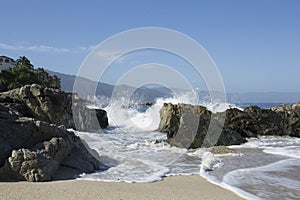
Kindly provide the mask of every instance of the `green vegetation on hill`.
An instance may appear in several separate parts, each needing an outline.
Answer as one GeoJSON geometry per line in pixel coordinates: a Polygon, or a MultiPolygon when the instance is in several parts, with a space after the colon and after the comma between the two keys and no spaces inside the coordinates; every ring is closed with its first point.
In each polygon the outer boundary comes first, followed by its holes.
{"type": "Polygon", "coordinates": [[[34,69],[34,66],[30,63],[29,59],[24,56],[21,56],[20,58],[16,60],[16,67],[6,70],[4,70],[0,71],[0,91],[4,91],[14,89],[23,86],[27,84],[38,84],[45,87],[49,87],[58,89],[61,87],[60,84],[60,79],[56,76],[51,76],[42,68],[40,68],[34,69]]]}

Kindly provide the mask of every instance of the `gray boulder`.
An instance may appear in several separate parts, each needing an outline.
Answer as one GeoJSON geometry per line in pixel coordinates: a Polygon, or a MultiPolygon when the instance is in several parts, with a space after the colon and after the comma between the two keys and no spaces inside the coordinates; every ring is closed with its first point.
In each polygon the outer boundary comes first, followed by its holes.
{"type": "Polygon", "coordinates": [[[217,119],[221,115],[216,116],[205,107],[201,106],[195,106],[187,104],[179,104],[175,105],[168,103],[170,104],[164,104],[160,111],[160,122],[159,126],[158,131],[167,133],[167,140],[171,145],[184,148],[189,148],[208,147],[213,146],[217,141],[217,145],[227,145],[240,144],[246,141],[240,134],[235,131],[230,130],[227,126],[223,127],[221,121],[217,119]],[[222,133],[219,135],[214,133],[222,133]]]}
{"type": "Polygon", "coordinates": [[[84,131],[101,129],[102,128],[106,128],[108,125],[108,121],[106,111],[102,110],[89,109],[87,106],[89,102],[79,98],[76,94],[66,93],[60,90],[56,89],[42,87],[36,84],[31,85],[27,85],[20,88],[1,93],[0,94],[0,102],[9,104],[11,107],[20,106],[23,108],[17,108],[17,116],[28,117],[32,117],[42,121],[58,125],[63,125],[68,128],[71,128],[84,131]]]}
{"type": "Polygon", "coordinates": [[[281,115],[283,119],[283,124],[284,132],[288,135],[294,137],[300,137],[300,102],[293,104],[282,105],[271,108],[271,110],[281,115]]]}
{"type": "MultiPolygon", "coordinates": [[[[246,108],[242,111],[235,108],[233,109],[229,109],[225,111],[225,120],[224,126],[230,130],[230,131],[234,131],[238,132],[241,136],[246,137],[256,137],[259,135],[288,135],[284,131],[284,119],[281,113],[275,112],[269,109],[262,109],[256,106],[246,108]]],[[[217,116],[224,113],[217,113],[216,116],[217,116]]]]}
{"type": "Polygon", "coordinates": [[[38,182],[39,181],[48,181],[54,178],[61,168],[69,169],[77,174],[84,173],[90,173],[103,167],[97,153],[88,147],[89,146],[72,132],[65,129],[67,128],[76,128],[80,130],[93,130],[108,127],[108,121],[106,112],[102,110],[94,110],[87,107],[88,103],[70,93],[64,93],[63,91],[48,88],[44,88],[34,84],[25,86],[21,88],[5,92],[0,94],[0,180],[22,180],[38,182]]]}
{"type": "Polygon", "coordinates": [[[31,118],[19,118],[3,110],[5,110],[1,104],[0,106],[0,130],[1,128],[0,137],[0,180],[16,180],[39,181],[46,181],[51,180],[61,166],[65,166],[77,170],[79,174],[81,172],[90,173],[100,168],[101,164],[99,160],[92,151],[83,141],[72,132],[66,130],[63,126],[59,127],[54,125],[31,118]]]}

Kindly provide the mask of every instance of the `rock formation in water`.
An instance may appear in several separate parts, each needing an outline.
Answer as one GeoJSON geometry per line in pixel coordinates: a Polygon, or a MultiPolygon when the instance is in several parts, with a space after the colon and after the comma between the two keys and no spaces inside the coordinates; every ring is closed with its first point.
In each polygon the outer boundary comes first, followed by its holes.
{"type": "Polygon", "coordinates": [[[108,126],[106,112],[102,110],[94,111],[86,107],[86,102],[77,98],[75,105],[80,117],[75,118],[79,125],[75,126],[73,119],[72,106],[72,94],[53,89],[40,87],[39,85],[29,85],[21,88],[9,91],[4,93],[0,93],[0,180],[16,180],[39,181],[45,181],[52,180],[60,167],[67,167],[72,169],[78,173],[89,173],[99,169],[101,165],[97,154],[92,150],[78,137],[72,132],[65,129],[68,128],[76,128],[80,130],[93,130],[101,127],[104,128],[108,126]],[[99,122],[88,123],[92,119],[97,119],[99,122]],[[91,118],[95,112],[96,118],[91,118]]]}
{"type": "Polygon", "coordinates": [[[175,105],[165,103],[160,111],[160,122],[158,130],[159,131],[167,133],[167,139],[170,144],[177,147],[190,148],[207,147],[215,145],[236,145],[246,142],[246,138],[251,137],[256,137],[260,135],[273,135],[282,136],[284,135],[296,137],[300,137],[300,103],[289,105],[278,106],[270,109],[262,109],[256,106],[246,108],[242,111],[235,108],[229,109],[224,112],[215,114],[209,111],[206,107],[200,106],[196,106],[185,104],[179,104],[175,105]]]}

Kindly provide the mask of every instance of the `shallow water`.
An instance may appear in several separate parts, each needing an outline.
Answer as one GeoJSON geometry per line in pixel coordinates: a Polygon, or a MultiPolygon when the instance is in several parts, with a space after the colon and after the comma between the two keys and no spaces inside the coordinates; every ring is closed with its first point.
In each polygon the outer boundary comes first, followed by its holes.
{"type": "MultiPolygon", "coordinates": [[[[214,183],[233,191],[238,194],[248,199],[300,199],[300,139],[285,137],[270,137],[252,138],[245,145],[231,146],[239,153],[222,156],[217,156],[216,162],[212,167],[214,171],[206,172],[200,171],[203,156],[207,152],[203,149],[191,150],[181,149],[171,146],[165,142],[167,135],[153,131],[158,126],[159,120],[159,116],[158,112],[164,102],[170,102],[174,103],[183,102],[173,99],[165,100],[159,99],[156,104],[146,110],[144,109],[121,107],[121,102],[113,102],[106,108],[110,122],[111,127],[103,132],[95,132],[91,133],[83,132],[76,132],[79,136],[87,142],[91,148],[95,149],[100,155],[102,163],[108,167],[106,170],[91,174],[82,174],[80,179],[120,182],[147,182],[160,181],[164,176],[199,174],[214,183]]],[[[213,111],[221,111],[234,106],[229,104],[211,104],[207,107],[213,111]]],[[[194,103],[185,98],[183,103],[194,103]]]]}
{"type": "Polygon", "coordinates": [[[108,181],[140,182],[151,182],[160,180],[166,175],[189,174],[194,174],[199,172],[199,168],[200,162],[199,155],[189,155],[187,150],[171,147],[163,141],[166,139],[166,135],[156,132],[148,132],[128,133],[118,132],[115,130],[109,130],[104,133],[76,133],[89,144],[91,148],[95,149],[99,154],[103,163],[109,167],[109,169],[105,171],[88,175],[83,175],[82,178],[86,179],[108,181]]]}
{"type": "MultiPolygon", "coordinates": [[[[91,148],[96,149],[101,157],[101,161],[110,168],[107,170],[91,174],[83,174],[81,178],[89,180],[107,181],[140,182],[151,182],[161,180],[164,176],[179,175],[199,174],[203,155],[206,150],[188,150],[171,147],[164,141],[166,135],[156,132],[140,132],[128,134],[112,129],[102,133],[91,133],[77,132],[77,134],[89,144],[91,148]]],[[[260,147],[255,147],[256,142],[250,142],[244,145],[231,147],[235,148],[238,154],[228,155],[217,155],[222,161],[222,165],[218,165],[214,171],[206,172],[205,177],[216,183],[224,186],[228,185],[233,186],[232,190],[238,193],[237,188],[241,189],[246,192],[244,197],[252,199],[250,193],[263,199],[300,199],[300,159],[291,154],[290,157],[281,154],[277,148],[281,148],[284,144],[283,141],[292,148],[294,152],[298,153],[300,146],[296,146],[297,142],[295,138],[285,138],[283,139],[271,137],[260,138],[260,147]],[[278,147],[274,143],[272,149],[277,149],[271,154],[263,152],[266,147],[270,151],[271,140],[276,140],[280,141],[278,147]],[[266,144],[263,147],[262,143],[266,144]]]]}
{"type": "Polygon", "coordinates": [[[212,179],[217,183],[237,187],[232,189],[238,192],[236,189],[241,189],[246,192],[245,198],[246,197],[252,194],[262,199],[300,199],[300,159],[296,157],[300,150],[300,146],[299,139],[287,137],[264,137],[260,138],[252,138],[247,144],[232,147],[242,154],[234,158],[227,156],[223,157],[224,164],[222,168],[219,168],[212,172],[208,173],[208,177],[212,179]],[[285,149],[289,149],[289,154],[285,153],[285,149]]]}

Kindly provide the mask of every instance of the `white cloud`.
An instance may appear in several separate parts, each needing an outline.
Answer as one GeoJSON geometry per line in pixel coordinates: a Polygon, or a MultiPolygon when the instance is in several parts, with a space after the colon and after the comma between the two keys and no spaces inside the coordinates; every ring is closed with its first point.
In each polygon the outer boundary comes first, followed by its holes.
{"type": "Polygon", "coordinates": [[[91,46],[82,47],[78,48],[82,51],[86,51],[89,52],[93,50],[96,46],[95,45],[91,45],[91,46]]]}
{"type": "Polygon", "coordinates": [[[50,52],[63,53],[67,53],[71,52],[71,50],[66,48],[59,48],[50,46],[40,45],[34,45],[36,46],[31,46],[25,47],[25,50],[31,51],[46,52],[50,52]]]}
{"type": "Polygon", "coordinates": [[[0,49],[7,50],[17,50],[22,48],[22,46],[14,46],[2,43],[0,43],[0,49]]]}
{"type": "MultiPolygon", "coordinates": [[[[87,53],[92,51],[96,46],[94,45],[88,46],[84,46],[73,48],[66,48],[56,47],[44,45],[13,45],[5,43],[0,43],[0,50],[9,51],[19,51],[30,52],[51,53],[69,53],[73,54],[80,53],[87,53]]],[[[110,62],[114,60],[116,61],[114,62],[119,64],[121,63],[125,60],[125,56],[121,56],[122,53],[122,51],[118,51],[106,50],[105,51],[101,50],[102,51],[96,51],[94,55],[106,61],[110,62]],[[122,57],[118,58],[119,56],[120,56],[122,57]],[[119,59],[115,60],[117,58],[119,59]]]]}
{"type": "Polygon", "coordinates": [[[14,45],[2,43],[0,43],[0,49],[4,50],[15,51],[27,51],[40,52],[44,52],[63,53],[76,53],[87,52],[91,51],[94,47],[95,46],[82,47],[70,49],[71,48],[62,48],[44,45],[31,45],[27,46],[23,45],[14,45]]]}
{"type": "Polygon", "coordinates": [[[115,61],[117,63],[121,63],[125,60],[125,56],[123,55],[122,57],[121,54],[122,56],[122,51],[104,51],[100,50],[102,51],[97,51],[95,54],[103,59],[110,62],[113,61],[115,61]],[[114,59],[119,58],[116,60],[114,59]],[[120,55],[121,57],[119,57],[120,55]]]}

